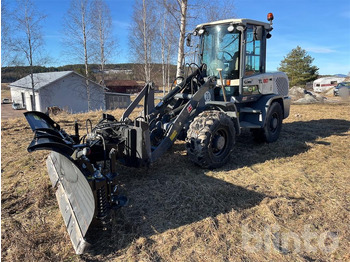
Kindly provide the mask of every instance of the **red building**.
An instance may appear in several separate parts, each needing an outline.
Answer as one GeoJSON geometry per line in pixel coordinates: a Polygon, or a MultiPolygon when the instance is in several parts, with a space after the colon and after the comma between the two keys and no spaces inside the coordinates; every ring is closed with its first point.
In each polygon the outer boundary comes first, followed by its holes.
{"type": "Polygon", "coordinates": [[[144,84],[134,80],[106,80],[105,83],[106,86],[109,90],[109,92],[123,93],[132,94],[140,92],[144,86],[144,84]]]}

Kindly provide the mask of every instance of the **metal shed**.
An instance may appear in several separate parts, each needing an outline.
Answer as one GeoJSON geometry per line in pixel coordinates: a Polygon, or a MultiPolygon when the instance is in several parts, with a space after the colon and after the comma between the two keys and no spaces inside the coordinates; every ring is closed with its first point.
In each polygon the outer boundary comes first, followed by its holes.
{"type": "Polygon", "coordinates": [[[129,94],[122,93],[106,92],[105,96],[106,102],[106,109],[109,110],[113,110],[119,108],[127,108],[131,102],[131,95],[129,94]]]}

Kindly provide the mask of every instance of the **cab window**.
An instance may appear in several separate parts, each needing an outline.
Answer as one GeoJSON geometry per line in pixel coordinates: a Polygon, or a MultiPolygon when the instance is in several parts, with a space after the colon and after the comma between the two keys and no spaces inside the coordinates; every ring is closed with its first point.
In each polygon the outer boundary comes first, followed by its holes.
{"type": "Polygon", "coordinates": [[[251,27],[247,29],[247,33],[246,54],[246,59],[245,76],[249,76],[258,73],[262,73],[261,66],[261,41],[259,40],[254,40],[254,32],[253,27],[251,27]]]}

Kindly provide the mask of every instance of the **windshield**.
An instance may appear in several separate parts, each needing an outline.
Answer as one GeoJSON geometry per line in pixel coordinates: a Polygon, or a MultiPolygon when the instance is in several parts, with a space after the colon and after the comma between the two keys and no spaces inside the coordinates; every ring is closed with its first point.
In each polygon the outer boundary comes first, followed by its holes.
{"type": "Polygon", "coordinates": [[[222,75],[224,79],[235,79],[239,78],[239,54],[240,32],[235,29],[231,33],[228,30],[229,25],[218,25],[212,26],[205,27],[205,31],[202,36],[201,51],[201,62],[207,64],[207,76],[219,76],[217,69],[219,68],[223,70],[222,75]]]}
{"type": "Polygon", "coordinates": [[[343,83],[339,83],[338,86],[339,87],[347,86],[348,88],[350,86],[350,82],[341,82],[343,83]]]}

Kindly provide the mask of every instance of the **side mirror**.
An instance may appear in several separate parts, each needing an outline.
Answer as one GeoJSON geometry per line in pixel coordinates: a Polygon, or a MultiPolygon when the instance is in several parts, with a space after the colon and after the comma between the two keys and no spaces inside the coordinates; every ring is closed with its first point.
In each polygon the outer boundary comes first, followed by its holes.
{"type": "Polygon", "coordinates": [[[186,38],[186,45],[189,47],[191,47],[191,34],[189,33],[186,38]]]}
{"type": "Polygon", "coordinates": [[[264,29],[263,26],[255,26],[254,29],[254,40],[262,40],[263,38],[264,29]]]}

